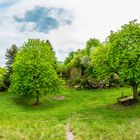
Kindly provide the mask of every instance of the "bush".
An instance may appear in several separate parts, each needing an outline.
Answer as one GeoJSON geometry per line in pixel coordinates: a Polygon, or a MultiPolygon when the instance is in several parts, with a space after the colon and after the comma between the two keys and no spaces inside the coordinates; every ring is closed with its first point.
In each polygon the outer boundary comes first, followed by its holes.
{"type": "Polygon", "coordinates": [[[7,88],[4,82],[4,75],[6,74],[6,70],[4,68],[0,68],[0,91],[5,91],[7,88]]]}

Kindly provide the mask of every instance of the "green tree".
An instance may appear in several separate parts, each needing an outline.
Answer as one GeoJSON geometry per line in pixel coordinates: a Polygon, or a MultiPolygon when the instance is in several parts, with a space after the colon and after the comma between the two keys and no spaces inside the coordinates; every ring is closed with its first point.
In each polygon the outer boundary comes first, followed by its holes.
{"type": "Polygon", "coordinates": [[[65,65],[69,64],[73,58],[75,53],[76,52],[71,51],[73,52],[70,52],[68,56],[66,58],[64,62],[65,65]]]}
{"type": "Polygon", "coordinates": [[[79,85],[81,85],[82,82],[82,87],[91,88],[91,84],[92,82],[90,81],[95,81],[95,75],[94,77],[92,72],[91,57],[92,50],[93,52],[95,48],[96,49],[99,46],[101,46],[101,44],[99,40],[95,38],[92,39],[89,39],[87,42],[85,49],[78,49],[78,50],[74,52],[70,52],[69,56],[68,56],[64,62],[64,66],[66,66],[66,69],[65,69],[68,74],[68,72],[70,73],[69,78],[73,79],[71,82],[74,83],[71,85],[77,85],[77,82],[75,84],[75,81],[81,81],[79,85]],[[73,78],[71,78],[71,71],[74,75],[73,78]],[[80,74],[75,74],[78,73],[80,74]],[[76,75],[78,76],[75,76],[76,75]]]}
{"type": "Polygon", "coordinates": [[[92,60],[93,58],[93,63],[95,67],[98,74],[98,75],[103,76],[112,72],[117,73],[115,74],[119,75],[120,80],[124,83],[131,85],[133,90],[133,95],[136,100],[138,99],[138,87],[140,83],[140,24],[135,21],[131,21],[120,28],[122,29],[115,32],[111,32],[107,40],[105,47],[100,48],[96,49],[98,50],[91,55],[93,55],[92,60]]]}
{"type": "Polygon", "coordinates": [[[93,48],[95,48],[101,45],[100,41],[99,40],[95,38],[92,38],[87,41],[85,51],[86,55],[90,56],[91,53],[93,48]]]}
{"type": "Polygon", "coordinates": [[[14,61],[14,59],[18,51],[18,47],[14,44],[8,49],[7,50],[7,51],[5,55],[6,61],[6,68],[7,70],[3,77],[3,81],[6,87],[8,88],[10,86],[11,80],[10,82],[10,77],[12,74],[12,65],[14,61]]]}
{"type": "Polygon", "coordinates": [[[109,62],[112,66],[113,70],[114,68],[116,72],[117,71],[120,76],[121,80],[126,83],[131,85],[133,89],[133,95],[137,100],[138,96],[138,86],[140,82],[140,24],[135,21],[137,20],[129,22],[129,24],[124,24],[126,25],[122,26],[122,29],[114,33],[111,33],[111,34],[108,41],[109,43],[109,58],[111,55],[111,60],[110,58],[109,62]]]}
{"type": "Polygon", "coordinates": [[[60,91],[60,88],[62,84],[62,80],[58,77],[57,73],[54,67],[54,63],[56,63],[56,60],[54,54],[50,45],[48,42],[49,41],[42,41],[38,39],[31,39],[26,43],[24,44],[18,52],[14,62],[13,67],[12,81],[10,89],[12,93],[16,93],[22,95],[32,96],[36,97],[36,104],[38,105],[40,101],[39,102],[40,97],[49,93],[56,93],[60,91]]]}

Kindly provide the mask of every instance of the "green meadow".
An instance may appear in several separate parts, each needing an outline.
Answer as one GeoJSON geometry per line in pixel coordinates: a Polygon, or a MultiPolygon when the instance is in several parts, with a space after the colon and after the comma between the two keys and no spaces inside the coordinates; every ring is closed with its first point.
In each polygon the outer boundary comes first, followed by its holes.
{"type": "Polygon", "coordinates": [[[126,95],[131,95],[131,89],[127,87],[124,88],[99,89],[93,90],[78,90],[66,88],[58,95],[50,95],[46,97],[41,98],[42,104],[38,105],[33,105],[34,100],[30,99],[26,100],[15,95],[6,93],[8,92],[1,92],[0,95],[0,139],[5,140],[61,140],[66,140],[66,125],[69,124],[75,140],[140,140],[140,135],[139,131],[140,127],[140,104],[129,106],[122,106],[116,103],[117,101],[116,99],[121,96],[122,92],[126,95]]]}

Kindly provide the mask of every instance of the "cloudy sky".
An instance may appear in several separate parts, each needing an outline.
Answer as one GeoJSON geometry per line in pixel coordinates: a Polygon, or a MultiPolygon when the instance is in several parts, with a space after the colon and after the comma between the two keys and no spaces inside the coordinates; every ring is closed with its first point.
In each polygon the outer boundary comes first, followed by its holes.
{"type": "Polygon", "coordinates": [[[140,0],[0,0],[0,66],[4,66],[5,61],[4,56],[7,48],[8,48],[13,44],[17,44],[17,46],[21,46],[25,42],[26,42],[28,38],[32,38],[49,39],[55,50],[57,58],[62,61],[67,55],[70,51],[75,50],[79,48],[84,48],[87,40],[94,37],[104,41],[109,34],[111,30],[117,30],[122,25],[134,19],[138,19],[140,22],[140,0]]]}

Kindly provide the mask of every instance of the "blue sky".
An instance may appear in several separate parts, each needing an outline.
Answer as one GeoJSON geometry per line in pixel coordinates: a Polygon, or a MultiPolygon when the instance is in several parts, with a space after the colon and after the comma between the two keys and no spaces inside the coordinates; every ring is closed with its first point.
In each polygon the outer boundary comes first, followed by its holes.
{"type": "Polygon", "coordinates": [[[1,9],[8,8],[14,4],[15,4],[16,0],[15,1],[13,0],[0,0],[0,7],[1,9]]]}
{"type": "Polygon", "coordinates": [[[42,6],[37,6],[32,9],[27,10],[21,17],[17,15],[14,15],[14,20],[20,24],[23,24],[20,30],[21,32],[30,31],[35,31],[39,32],[46,33],[48,34],[51,30],[60,28],[59,27],[59,26],[70,25],[72,21],[72,17],[70,15],[68,11],[63,8],[46,7],[42,6]],[[28,25],[30,23],[32,23],[34,25],[29,31],[28,25]],[[26,25],[26,26],[24,25],[25,23],[26,25]]]}
{"type": "Polygon", "coordinates": [[[23,43],[27,41],[28,38],[32,38],[49,39],[55,50],[58,60],[64,60],[70,51],[85,47],[86,41],[90,38],[96,37],[102,41],[108,36],[111,30],[117,30],[122,25],[134,19],[138,19],[140,22],[140,10],[139,6],[140,4],[139,0],[88,0],[84,1],[78,0],[0,0],[0,66],[4,66],[5,61],[4,56],[6,49],[10,47],[13,43],[20,47],[23,43]]]}

